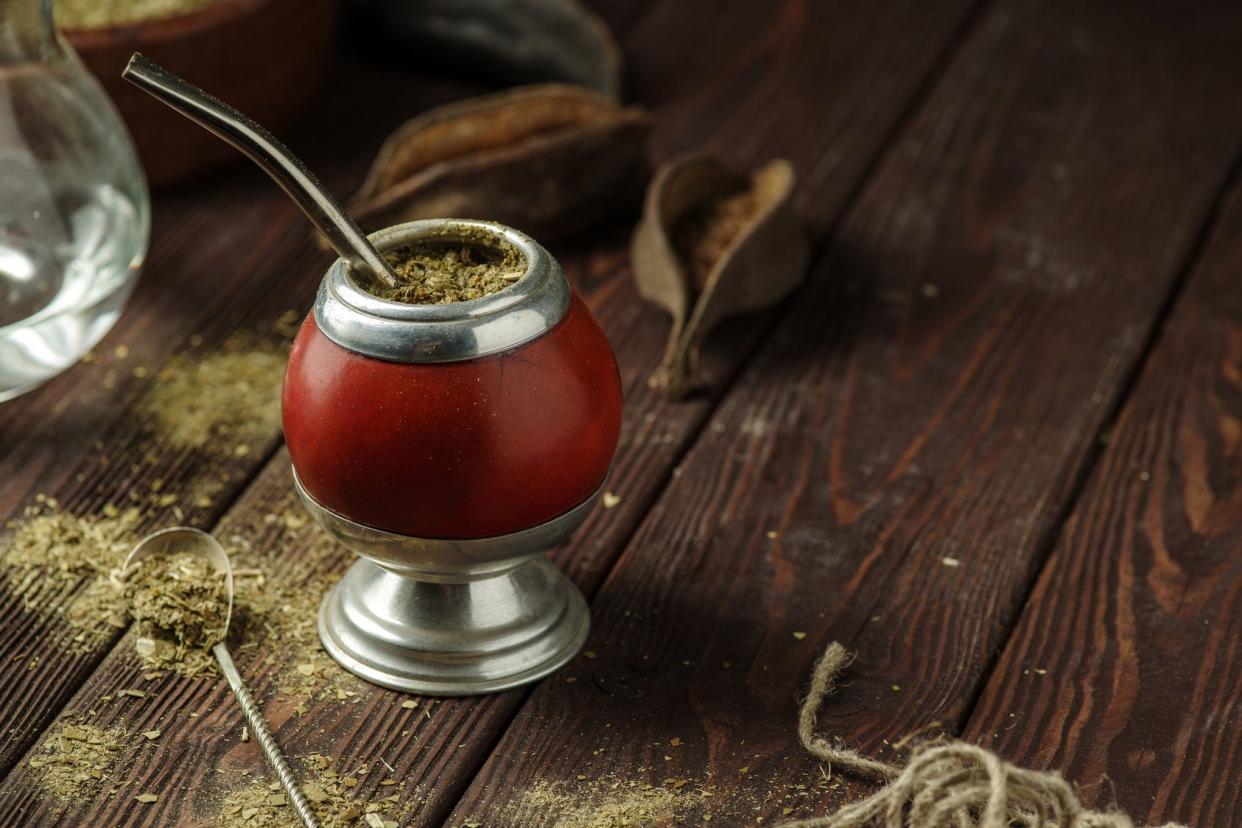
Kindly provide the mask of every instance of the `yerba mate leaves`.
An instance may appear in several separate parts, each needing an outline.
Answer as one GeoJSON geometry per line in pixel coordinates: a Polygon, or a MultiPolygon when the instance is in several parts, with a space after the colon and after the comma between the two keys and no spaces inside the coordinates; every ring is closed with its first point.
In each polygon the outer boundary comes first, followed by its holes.
{"type": "Polygon", "coordinates": [[[227,631],[230,600],[225,574],[201,556],[186,551],[169,555],[156,555],[138,560],[124,582],[130,617],[135,621],[135,650],[146,666],[159,670],[172,668],[189,677],[211,672],[214,666],[210,651],[213,645],[223,639],[227,631]]]}
{"type": "Polygon", "coordinates": [[[638,108],[624,108],[603,95],[571,85],[537,85],[474,98],[431,109],[400,127],[381,148],[359,192],[350,200],[349,210],[368,231],[422,218],[447,217],[493,220],[512,226],[542,241],[565,236],[638,201],[648,176],[645,143],[650,124],[647,114],[638,108]]]}
{"type": "Polygon", "coordinates": [[[648,380],[650,386],[680,397],[705,384],[699,364],[700,347],[708,335],[723,319],[768,308],[789,294],[803,279],[809,259],[809,239],[791,210],[790,198],[796,181],[791,163],[774,159],[748,177],[732,171],[710,156],[686,155],[664,164],[657,172],[647,193],[642,219],[634,235],[631,251],[633,268],[640,295],[671,313],[673,322],[664,361],[648,380]]]}
{"type": "Polygon", "coordinates": [[[621,51],[605,23],[575,0],[355,0],[355,4],[381,22],[386,35],[408,45],[413,56],[433,59],[446,68],[456,70],[465,69],[507,84],[557,81],[585,87],[618,98],[621,79],[621,51]]]}
{"type": "Polygon", "coordinates": [[[397,278],[397,284],[392,287],[379,283],[377,279],[358,279],[363,289],[383,299],[414,304],[443,304],[473,300],[498,292],[512,285],[524,275],[527,264],[517,249],[506,243],[491,248],[459,242],[441,243],[421,241],[384,253],[397,278]]]}

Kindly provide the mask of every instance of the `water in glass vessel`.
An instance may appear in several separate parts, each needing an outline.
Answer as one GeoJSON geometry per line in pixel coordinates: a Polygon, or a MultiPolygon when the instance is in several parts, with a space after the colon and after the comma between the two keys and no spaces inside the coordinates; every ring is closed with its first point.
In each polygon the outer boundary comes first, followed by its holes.
{"type": "Polygon", "coordinates": [[[116,321],[144,259],[149,229],[149,203],[146,185],[126,130],[103,91],[53,30],[47,0],[0,0],[0,400],[11,398],[47,380],[74,363],[103,337],[116,321]]]}

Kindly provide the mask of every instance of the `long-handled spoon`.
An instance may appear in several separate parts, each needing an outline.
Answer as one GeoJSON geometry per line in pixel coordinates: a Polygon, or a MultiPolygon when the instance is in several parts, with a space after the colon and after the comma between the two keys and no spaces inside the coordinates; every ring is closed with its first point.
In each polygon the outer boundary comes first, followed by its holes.
{"type": "Polygon", "coordinates": [[[225,576],[228,605],[221,640],[213,645],[212,651],[229,685],[237,699],[251,730],[276,773],[295,810],[306,828],[318,828],[319,824],[285,759],[236,667],[226,643],[233,605],[234,590],[232,566],[228,555],[216,539],[201,530],[185,527],[173,527],[156,532],[142,540],[127,556],[121,571],[124,578],[133,565],[144,558],[189,553],[204,559],[225,576]]]}
{"type": "Polygon", "coordinates": [[[124,78],[234,146],[254,161],[285,190],[341,257],[353,269],[371,273],[390,288],[398,282],[389,265],[338,203],[301,161],[263,127],[233,108],[139,54],[134,53],[122,74],[124,78]]]}

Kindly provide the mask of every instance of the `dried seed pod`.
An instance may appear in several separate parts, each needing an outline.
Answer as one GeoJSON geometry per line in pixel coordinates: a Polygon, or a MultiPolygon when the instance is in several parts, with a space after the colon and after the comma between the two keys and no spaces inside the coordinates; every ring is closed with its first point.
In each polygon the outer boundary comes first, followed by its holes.
{"type": "Polygon", "coordinates": [[[423,113],[396,130],[381,148],[361,189],[348,203],[352,214],[368,231],[422,218],[445,217],[486,219],[508,224],[544,240],[565,236],[629,204],[637,204],[648,173],[645,143],[650,124],[647,114],[638,108],[623,108],[609,98],[582,88],[558,84],[526,87],[452,103],[423,113]]]}
{"type": "Polygon", "coordinates": [[[441,66],[465,68],[507,84],[558,81],[587,87],[615,98],[619,96],[621,73],[621,51],[605,23],[576,0],[354,0],[355,4],[381,23],[383,33],[409,47],[410,53],[435,59],[441,66]]]}
{"type": "Polygon", "coordinates": [[[672,326],[664,361],[648,380],[649,385],[679,397],[704,384],[699,363],[700,346],[710,332],[725,318],[766,309],[788,295],[804,278],[809,256],[809,240],[789,205],[795,179],[791,163],[777,159],[756,170],[750,178],[727,169],[717,159],[702,155],[687,155],[668,162],[658,170],[646,195],[643,217],[633,237],[631,257],[639,294],[672,314],[672,326]]]}

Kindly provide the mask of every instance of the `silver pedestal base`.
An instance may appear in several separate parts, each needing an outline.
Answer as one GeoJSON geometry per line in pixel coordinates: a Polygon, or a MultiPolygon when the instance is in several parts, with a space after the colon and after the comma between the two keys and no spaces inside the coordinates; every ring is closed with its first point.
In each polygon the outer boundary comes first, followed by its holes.
{"type": "Polygon", "coordinates": [[[494,692],[525,684],[550,674],[571,659],[585,642],[589,628],[589,610],[580,592],[541,554],[510,571],[490,578],[453,583],[423,581],[394,574],[363,558],[352,565],[340,583],[329,592],[319,610],[319,633],[325,649],[347,670],[370,682],[397,690],[433,695],[469,695],[494,692]]]}
{"type": "Polygon", "coordinates": [[[322,603],[317,623],[325,650],[349,671],[372,683],[399,690],[434,695],[468,695],[495,692],[535,681],[568,662],[585,642],[589,628],[589,610],[579,590],[545,558],[545,551],[564,542],[587,517],[603,488],[567,512],[547,522],[506,535],[469,539],[433,539],[394,534],[352,521],[322,506],[305,490],[295,472],[294,485],[310,513],[327,532],[360,556],[322,603]]]}

